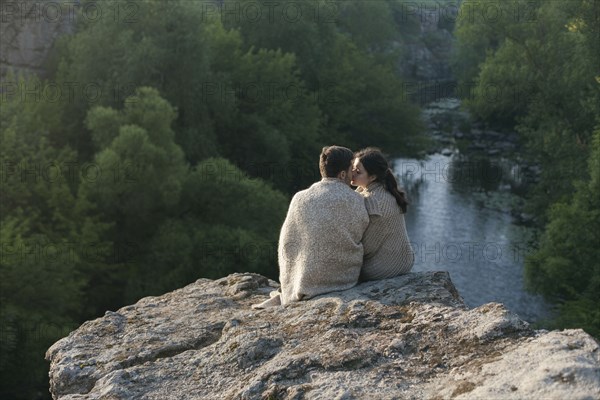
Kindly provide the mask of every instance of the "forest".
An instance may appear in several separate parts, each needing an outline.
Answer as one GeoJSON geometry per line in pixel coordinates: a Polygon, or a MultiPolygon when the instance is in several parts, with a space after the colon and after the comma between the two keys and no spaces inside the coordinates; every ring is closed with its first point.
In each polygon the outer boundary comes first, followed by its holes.
{"type": "MultiPolygon", "coordinates": [[[[596,337],[600,337],[600,68],[600,2],[583,0],[579,1],[553,1],[534,3],[538,6],[520,14],[514,10],[527,10],[527,2],[521,2],[522,8],[512,3],[504,6],[506,12],[487,13],[465,12],[464,17],[457,19],[455,33],[457,44],[453,62],[459,86],[472,85],[463,100],[474,117],[497,127],[514,128],[519,134],[526,157],[541,166],[541,177],[527,194],[526,208],[536,216],[542,233],[536,248],[525,260],[526,281],[530,290],[540,293],[557,305],[558,314],[545,325],[550,328],[582,328],[596,337]]],[[[478,2],[464,1],[460,7],[470,10],[476,9],[478,2]]]]}
{"type": "MultiPolygon", "coordinates": [[[[136,8],[94,19],[87,14],[82,0],[74,33],[60,37],[48,61],[49,76],[44,79],[11,72],[2,83],[0,116],[2,181],[1,200],[0,317],[0,397],[18,399],[49,398],[45,349],[84,322],[148,296],[164,294],[201,278],[214,278],[248,270],[277,280],[277,239],[291,196],[319,179],[317,158],[323,145],[340,144],[355,149],[375,144],[391,155],[422,156],[431,142],[419,117],[419,106],[407,100],[396,64],[420,30],[419,13],[407,13],[405,0],[331,2],[322,0],[301,3],[281,0],[281,10],[264,1],[249,0],[199,1],[136,0],[136,8]]],[[[497,128],[518,131],[525,157],[540,164],[542,175],[526,196],[527,211],[536,215],[540,235],[538,247],[524,262],[529,290],[542,294],[557,306],[557,317],[545,323],[548,328],[581,328],[598,338],[600,330],[600,3],[592,0],[515,1],[504,12],[482,13],[480,2],[464,0],[454,16],[444,13],[439,23],[451,26],[456,42],[451,65],[459,85],[474,88],[460,98],[474,118],[497,128]]],[[[119,10],[119,1],[110,0],[100,3],[108,10],[119,10]]],[[[428,5],[458,4],[450,1],[426,1],[428,5]]],[[[506,3],[495,2],[497,12],[506,3]]]]}

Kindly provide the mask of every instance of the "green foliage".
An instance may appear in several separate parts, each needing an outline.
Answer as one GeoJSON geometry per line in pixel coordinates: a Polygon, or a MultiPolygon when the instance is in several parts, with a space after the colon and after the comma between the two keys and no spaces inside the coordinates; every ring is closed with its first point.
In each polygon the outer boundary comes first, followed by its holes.
{"type": "Polygon", "coordinates": [[[348,34],[350,39],[360,48],[373,52],[387,50],[390,46],[390,42],[397,37],[397,30],[392,12],[390,12],[391,5],[391,1],[348,1],[339,3],[337,13],[338,24],[343,33],[348,34]]]}
{"type": "Polygon", "coordinates": [[[309,89],[314,92],[319,88],[319,72],[322,67],[321,62],[329,57],[329,50],[336,40],[337,32],[336,22],[338,21],[340,4],[321,0],[301,4],[301,12],[298,17],[289,18],[283,9],[295,9],[300,3],[289,0],[278,2],[271,19],[267,12],[273,3],[263,0],[258,1],[248,0],[224,0],[223,9],[231,9],[237,6],[244,10],[249,6],[258,6],[263,11],[262,18],[255,20],[248,18],[229,18],[225,12],[223,16],[223,23],[226,28],[239,30],[244,43],[244,48],[248,49],[252,47],[284,51],[295,55],[304,81],[309,89]]]}
{"type": "MultiPolygon", "coordinates": [[[[243,52],[240,35],[235,31],[226,32],[220,25],[214,25],[210,31],[214,38],[214,70],[220,71],[210,92],[221,106],[211,111],[218,134],[220,154],[231,160],[247,172],[256,176],[256,171],[268,166],[284,169],[294,166],[302,170],[309,170],[315,166],[315,156],[321,149],[318,136],[319,111],[314,98],[308,91],[298,75],[295,55],[277,50],[256,49],[252,47],[243,52]]],[[[311,183],[313,176],[304,176],[294,182],[284,175],[275,174],[259,176],[270,181],[285,192],[293,192],[311,183]]]]}
{"type": "MultiPolygon", "coordinates": [[[[76,34],[63,37],[59,47],[60,59],[56,79],[62,87],[74,81],[79,89],[74,91],[74,97],[65,103],[72,121],[67,130],[70,142],[79,143],[78,150],[89,157],[94,151],[88,147],[89,140],[81,140],[82,133],[86,132],[80,124],[91,106],[117,107],[140,86],[155,86],[180,112],[175,130],[177,134],[177,143],[186,149],[186,155],[190,163],[216,152],[215,132],[207,117],[209,105],[203,95],[203,85],[213,79],[209,66],[210,54],[201,11],[196,2],[180,0],[166,2],[150,0],[136,1],[136,11],[132,22],[110,17],[92,19],[83,17],[79,18],[76,34]],[[88,84],[97,88],[98,96],[89,96],[83,89],[88,84]]],[[[103,10],[111,10],[117,8],[118,0],[103,1],[103,10]]],[[[78,10],[85,10],[85,4],[81,5],[78,10]]],[[[81,3],[93,2],[88,0],[81,3]]]]}
{"type": "MultiPolygon", "coordinates": [[[[82,18],[75,35],[66,37],[59,46],[57,81],[63,86],[75,81],[82,87],[90,83],[96,84],[100,95],[90,101],[83,90],[77,90],[65,106],[72,122],[68,124],[65,136],[84,158],[91,157],[103,138],[90,138],[90,133],[81,123],[89,107],[98,106],[115,108],[139,86],[154,86],[179,112],[173,126],[177,142],[184,150],[187,161],[193,166],[208,156],[224,156],[251,175],[267,164],[280,170],[311,171],[295,174],[293,179],[283,175],[260,176],[290,194],[309,185],[317,175],[314,158],[324,144],[337,143],[352,147],[376,144],[391,153],[415,154],[426,145],[419,134],[423,129],[418,118],[418,110],[406,100],[403,85],[393,71],[397,51],[394,41],[401,32],[394,16],[400,6],[396,1],[332,3],[325,1],[302,3],[287,1],[274,5],[266,1],[225,1],[223,5],[176,0],[169,2],[145,0],[136,3],[138,17],[134,23],[125,23],[114,18],[103,18],[93,22],[82,18]],[[259,8],[258,21],[252,20],[250,11],[259,8]]],[[[117,4],[109,1],[105,7],[110,8],[117,4]]]]}
{"type": "Polygon", "coordinates": [[[600,101],[600,87],[595,80],[600,59],[597,49],[598,35],[588,28],[598,20],[598,6],[582,0],[578,1],[558,1],[534,3],[524,1],[496,4],[502,11],[496,19],[486,18],[484,12],[477,12],[477,2],[465,1],[457,25],[456,35],[458,40],[454,69],[459,71],[459,86],[464,88],[465,104],[475,116],[493,124],[500,124],[510,128],[515,125],[527,144],[529,158],[540,163],[543,171],[541,182],[532,193],[529,208],[545,221],[544,211],[554,202],[564,200],[573,190],[572,181],[584,178],[587,149],[598,113],[597,105],[600,101]]]}
{"type": "Polygon", "coordinates": [[[144,87],[137,89],[134,95],[127,98],[121,111],[106,107],[96,106],[89,111],[85,121],[97,150],[93,164],[99,173],[94,178],[83,181],[79,187],[78,197],[93,204],[100,214],[103,221],[111,224],[112,228],[104,238],[113,244],[117,254],[114,262],[102,269],[92,269],[86,272],[90,279],[88,301],[95,314],[107,309],[114,309],[124,304],[127,281],[135,278],[135,268],[145,250],[145,246],[163,221],[172,214],[179,204],[182,186],[188,170],[182,149],[174,143],[175,137],[170,125],[176,118],[176,110],[152,88],[144,87]]]}
{"type": "Polygon", "coordinates": [[[142,295],[157,294],[183,286],[199,278],[218,278],[234,272],[250,271],[260,273],[275,279],[278,275],[276,250],[278,234],[287,209],[287,199],[283,194],[275,190],[262,180],[249,178],[245,173],[223,158],[210,158],[195,166],[186,177],[183,185],[178,217],[165,220],[161,225],[147,247],[141,252],[142,256],[129,282],[127,292],[130,299],[135,300],[142,295]]]}
{"type": "Polygon", "coordinates": [[[179,146],[174,143],[174,135],[170,125],[176,117],[176,112],[169,103],[160,97],[157,90],[152,88],[139,88],[134,96],[127,98],[122,112],[101,107],[93,108],[88,114],[86,123],[91,132],[95,143],[102,145],[95,157],[95,163],[100,173],[97,179],[84,182],[80,188],[82,196],[96,203],[104,216],[112,218],[117,222],[116,229],[120,238],[132,240],[143,241],[170,209],[178,204],[182,184],[188,167],[185,162],[183,152],[179,146]]]}
{"type": "Polygon", "coordinates": [[[278,188],[287,192],[293,192],[311,183],[310,177],[301,177],[295,182],[280,174],[259,175],[255,172],[268,165],[283,169],[295,166],[304,170],[314,168],[314,154],[318,152],[321,146],[318,140],[319,111],[315,100],[299,76],[294,55],[277,50],[257,49],[253,47],[243,49],[241,35],[235,30],[226,31],[219,23],[215,23],[208,31],[211,38],[211,69],[215,71],[214,80],[207,84],[205,93],[212,101],[210,111],[217,134],[219,154],[233,161],[236,165],[250,174],[271,181],[278,188]]]}
{"type": "MultiPolygon", "coordinates": [[[[310,161],[314,165],[314,152],[321,147],[316,143],[319,121],[319,112],[314,100],[297,74],[294,54],[259,49],[242,49],[242,39],[237,31],[223,29],[220,19],[209,19],[205,15],[207,4],[180,0],[168,2],[146,1],[136,2],[141,18],[134,23],[127,24],[108,18],[79,25],[75,35],[67,37],[60,46],[63,53],[56,78],[61,82],[93,82],[99,85],[101,95],[90,104],[80,95],[66,105],[75,120],[83,118],[88,106],[118,107],[135,87],[154,86],[179,112],[173,126],[177,143],[184,150],[187,161],[192,165],[209,156],[219,155],[226,156],[248,172],[255,171],[254,166],[269,161],[283,166],[293,164],[306,168],[309,162],[307,154],[313,155],[310,161]],[[99,46],[103,48],[103,52],[89,51],[99,46]]],[[[82,127],[75,124],[69,130],[72,142],[77,142],[82,153],[91,155],[93,151],[87,143],[103,139],[81,140],[82,127]]],[[[281,189],[291,191],[298,188],[280,177],[265,176],[281,189]]],[[[311,182],[305,180],[298,183],[304,186],[311,182]]]]}
{"type": "Polygon", "coordinates": [[[287,209],[287,200],[282,194],[274,190],[262,180],[249,178],[244,172],[237,168],[225,159],[219,158],[213,158],[204,161],[194,168],[185,181],[181,205],[186,212],[191,212],[204,222],[210,224],[221,224],[226,226],[242,228],[272,239],[276,239],[287,209]],[[227,202],[222,201],[227,198],[227,202]]]}
{"type": "MultiPolygon", "coordinates": [[[[86,123],[99,147],[94,161],[100,170],[119,171],[119,174],[109,174],[90,183],[84,182],[80,189],[80,195],[97,205],[103,216],[115,226],[110,239],[134,251],[120,269],[101,275],[91,273],[96,288],[115,305],[129,303],[147,295],[157,295],[185,285],[201,277],[216,278],[237,271],[255,271],[276,278],[277,266],[272,250],[285,214],[287,202],[285,196],[263,181],[251,178],[227,160],[220,158],[209,158],[188,169],[180,147],[174,143],[174,134],[170,126],[176,118],[175,109],[152,88],[139,88],[133,97],[126,99],[122,112],[104,107],[95,107],[87,114],[86,123]]],[[[95,300],[97,304],[110,305],[105,301],[95,300]]]]}
{"type": "MultiPolygon", "coordinates": [[[[226,19],[225,27],[240,29],[246,48],[257,47],[282,51],[295,54],[301,78],[306,82],[307,89],[317,95],[321,118],[319,137],[321,143],[338,143],[353,148],[376,144],[392,154],[413,154],[427,146],[420,134],[423,128],[419,119],[418,109],[406,100],[403,83],[394,73],[392,42],[399,34],[394,15],[402,11],[396,2],[354,2],[334,3],[319,1],[310,3],[297,21],[290,22],[284,18],[267,19],[258,21],[226,19]]],[[[279,6],[284,10],[287,3],[295,3],[287,0],[279,6]]],[[[243,7],[246,2],[235,1],[243,7]]]]}
{"type": "MultiPolygon", "coordinates": [[[[80,178],[75,151],[67,147],[60,149],[51,145],[51,139],[60,133],[60,117],[62,110],[59,104],[32,98],[25,100],[18,97],[1,99],[0,118],[2,181],[0,193],[1,214],[0,241],[2,245],[0,261],[0,323],[2,327],[2,340],[0,344],[0,393],[2,398],[30,399],[47,390],[47,366],[43,360],[44,351],[54,342],[71,330],[85,313],[84,304],[85,286],[87,282],[85,270],[102,266],[102,255],[108,244],[102,241],[102,234],[110,227],[96,220],[92,205],[77,198],[73,190],[80,178]],[[99,252],[90,255],[90,247],[99,252]]],[[[37,80],[13,76],[14,81],[22,85],[35,85],[37,80]]]]}
{"type": "MultiPolygon", "coordinates": [[[[59,39],[48,83],[7,76],[26,92],[52,84],[63,90],[58,102],[36,97],[33,102],[2,98],[0,125],[2,138],[2,257],[0,261],[1,319],[2,325],[0,398],[31,398],[47,390],[47,366],[42,360],[44,349],[80,323],[148,295],[158,295],[203,277],[216,278],[238,271],[253,271],[277,279],[276,244],[289,195],[319,179],[317,161],[322,145],[335,143],[355,148],[376,144],[390,153],[415,153],[424,147],[418,110],[403,97],[403,84],[393,72],[399,36],[419,31],[418,18],[409,15],[408,24],[398,22],[401,2],[307,2],[300,20],[291,22],[280,16],[270,22],[265,1],[261,23],[205,15],[210,2],[139,0],[131,22],[111,15],[93,20],[79,14],[74,34],[59,39]],[[39,261],[32,252],[21,257],[18,248],[67,246],[68,262],[59,262],[47,254],[39,261]],[[42,167],[36,179],[19,169],[21,165],[42,167]]],[[[116,10],[119,0],[103,1],[103,11],[116,10]]],[[[78,13],[94,0],[82,0],[78,13]]],[[[285,0],[278,9],[296,2],[285,0]]]]}
{"type": "Polygon", "coordinates": [[[340,39],[332,53],[338,61],[333,61],[323,69],[323,78],[327,81],[340,83],[330,88],[330,98],[334,99],[323,107],[329,117],[325,132],[341,132],[352,148],[366,147],[374,141],[391,153],[405,152],[411,154],[421,149],[425,142],[423,138],[417,134],[422,128],[420,120],[412,117],[419,115],[416,106],[409,103],[403,97],[404,90],[401,82],[394,77],[390,70],[383,66],[373,65],[372,61],[357,49],[353,43],[346,39],[340,39]],[[340,99],[360,99],[360,102],[345,102],[340,99]],[[357,74],[367,79],[356,81],[357,74]]]}
{"type": "Polygon", "coordinates": [[[485,13],[466,11],[476,9],[477,2],[464,2],[456,33],[458,40],[455,69],[463,72],[458,83],[462,88],[473,87],[472,91],[464,91],[466,104],[474,115],[489,122],[517,128],[527,144],[530,158],[540,163],[543,171],[541,182],[532,193],[529,208],[545,221],[544,211],[553,203],[562,200],[572,192],[574,180],[583,178],[587,149],[598,113],[597,105],[600,100],[600,87],[595,80],[599,58],[597,50],[597,34],[586,28],[594,24],[598,14],[587,1],[557,1],[536,3],[518,2],[498,5],[502,11],[497,19],[485,19],[485,13]]]}
{"type": "Polygon", "coordinates": [[[541,241],[539,249],[526,260],[526,277],[531,288],[560,303],[558,324],[562,327],[581,327],[596,337],[600,337],[600,267],[600,195],[600,127],[595,132],[592,150],[589,161],[589,178],[584,182],[577,182],[575,192],[570,201],[558,203],[551,208],[549,221],[541,241]]]}
{"type": "Polygon", "coordinates": [[[598,250],[600,221],[600,190],[597,183],[600,169],[599,136],[597,125],[600,121],[600,78],[598,68],[600,64],[599,39],[600,19],[600,3],[586,0],[570,1],[529,2],[521,1],[494,4],[502,11],[492,19],[485,17],[485,13],[467,11],[476,9],[478,2],[464,1],[456,29],[458,41],[454,69],[459,72],[459,85],[464,88],[473,86],[473,91],[465,92],[465,103],[475,116],[489,123],[517,129],[527,145],[527,158],[540,164],[542,171],[540,180],[530,192],[527,209],[538,216],[545,229],[539,249],[526,260],[526,276],[529,287],[559,304],[559,316],[551,325],[558,327],[582,327],[597,337],[600,333],[599,315],[600,303],[600,254],[598,250]]]}

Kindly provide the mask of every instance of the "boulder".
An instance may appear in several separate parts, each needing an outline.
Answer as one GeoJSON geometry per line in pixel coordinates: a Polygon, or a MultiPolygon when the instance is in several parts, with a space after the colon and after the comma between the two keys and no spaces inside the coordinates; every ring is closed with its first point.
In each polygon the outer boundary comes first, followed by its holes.
{"type": "Polygon", "coordinates": [[[260,275],[248,273],[235,274],[216,280],[201,279],[185,287],[157,297],[146,297],[136,303],[87,322],[49,348],[45,357],[50,361],[50,385],[53,398],[63,400],[88,399],[484,399],[600,399],[600,354],[598,343],[582,330],[538,331],[500,304],[491,303],[472,309],[467,308],[446,272],[420,272],[385,280],[362,283],[346,291],[330,293],[303,302],[260,310],[251,309],[251,305],[263,301],[279,284],[260,275]]]}

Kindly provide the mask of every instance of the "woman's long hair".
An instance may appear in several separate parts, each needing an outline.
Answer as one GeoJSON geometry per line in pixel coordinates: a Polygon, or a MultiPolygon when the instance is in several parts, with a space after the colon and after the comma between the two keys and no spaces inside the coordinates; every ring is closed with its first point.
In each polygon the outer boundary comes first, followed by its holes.
{"type": "Polygon", "coordinates": [[[354,157],[360,161],[368,174],[376,176],[375,182],[379,182],[383,184],[387,191],[391,193],[395,198],[403,213],[407,212],[408,203],[405,192],[400,189],[387,160],[379,148],[368,147],[355,153],[354,157]]]}

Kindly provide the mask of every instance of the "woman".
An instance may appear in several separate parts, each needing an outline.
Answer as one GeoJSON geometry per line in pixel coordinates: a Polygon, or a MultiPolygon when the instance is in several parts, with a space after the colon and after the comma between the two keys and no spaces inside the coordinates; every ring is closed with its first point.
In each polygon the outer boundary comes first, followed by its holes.
{"type": "Polygon", "coordinates": [[[408,204],[405,193],[401,191],[385,157],[379,149],[373,148],[366,148],[356,153],[353,162],[353,168],[352,185],[357,186],[356,191],[365,197],[365,201],[370,220],[369,225],[363,236],[364,258],[363,266],[361,270],[360,281],[376,280],[389,278],[409,272],[414,262],[414,253],[409,241],[404,218],[408,204]]]}

